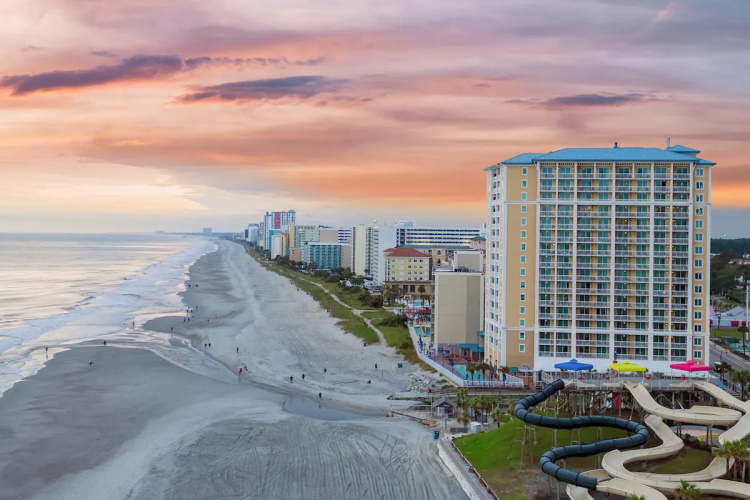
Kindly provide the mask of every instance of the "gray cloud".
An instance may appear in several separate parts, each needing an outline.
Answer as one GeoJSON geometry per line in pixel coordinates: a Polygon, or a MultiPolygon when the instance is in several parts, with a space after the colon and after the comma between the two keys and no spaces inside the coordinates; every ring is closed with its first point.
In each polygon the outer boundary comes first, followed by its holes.
{"type": "Polygon", "coordinates": [[[95,56],[109,58],[114,58],[118,55],[114,53],[109,51],[103,50],[97,50],[95,51],[91,51],[90,54],[95,56]]]}
{"type": "Polygon", "coordinates": [[[291,77],[233,82],[217,85],[200,87],[194,92],[182,95],[177,98],[178,102],[188,103],[208,100],[231,101],[256,101],[275,100],[287,98],[306,99],[325,93],[338,91],[347,81],[342,79],[333,79],[322,76],[293,76],[291,77]]]}
{"type": "Polygon", "coordinates": [[[652,94],[635,92],[621,94],[611,93],[599,93],[581,94],[566,96],[561,96],[545,100],[529,99],[518,99],[507,101],[509,103],[526,105],[530,107],[539,108],[555,111],[559,110],[577,108],[616,107],[624,105],[656,101],[660,100],[652,94]]]}
{"type": "MultiPolygon", "coordinates": [[[[184,59],[178,56],[148,55],[138,55],[121,60],[120,63],[79,70],[53,71],[38,74],[6,76],[0,79],[0,88],[11,88],[13,96],[21,96],[44,91],[94,87],[115,82],[163,78],[181,72],[190,71],[202,66],[219,65],[270,65],[284,67],[288,65],[316,65],[324,62],[324,58],[318,58],[300,61],[290,61],[285,58],[247,58],[201,57],[184,59]]],[[[105,51],[96,51],[91,54],[109,58],[112,54],[105,51]]]]}

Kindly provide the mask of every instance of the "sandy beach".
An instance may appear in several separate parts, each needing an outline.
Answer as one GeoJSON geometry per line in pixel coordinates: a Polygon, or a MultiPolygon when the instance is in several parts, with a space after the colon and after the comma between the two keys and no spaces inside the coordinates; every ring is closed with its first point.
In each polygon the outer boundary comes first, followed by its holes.
{"type": "Polygon", "coordinates": [[[343,333],[317,303],[284,278],[262,268],[235,243],[219,242],[219,250],[201,258],[192,268],[183,301],[193,312],[188,323],[185,314],[151,320],[143,329],[171,333],[191,339],[192,347],[176,338],[157,350],[138,335],[111,340],[106,348],[97,343],[76,345],[56,356],[40,372],[10,389],[0,399],[0,498],[241,498],[286,499],[313,498],[466,498],[460,488],[437,459],[430,430],[408,420],[385,417],[389,407],[386,396],[408,389],[414,366],[396,367],[401,359],[385,346],[363,346],[359,338],[343,333]]]}

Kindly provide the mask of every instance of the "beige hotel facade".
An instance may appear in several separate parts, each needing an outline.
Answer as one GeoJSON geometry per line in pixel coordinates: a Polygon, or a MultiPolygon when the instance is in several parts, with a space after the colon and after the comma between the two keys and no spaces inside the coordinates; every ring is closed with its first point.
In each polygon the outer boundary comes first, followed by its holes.
{"type": "Polygon", "coordinates": [[[546,154],[523,154],[487,168],[487,265],[485,304],[485,359],[494,365],[539,370],[554,370],[554,364],[575,358],[604,371],[615,357],[644,365],[651,371],[669,371],[669,364],[691,359],[702,364],[708,364],[711,171],[714,163],[696,157],[701,152],[684,146],[655,148],[568,148],[546,154]]]}

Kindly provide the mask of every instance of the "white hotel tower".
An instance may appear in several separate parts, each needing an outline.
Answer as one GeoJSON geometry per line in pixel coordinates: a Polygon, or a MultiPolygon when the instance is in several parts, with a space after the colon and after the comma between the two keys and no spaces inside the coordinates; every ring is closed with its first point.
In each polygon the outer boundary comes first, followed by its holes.
{"type": "Polygon", "coordinates": [[[698,158],[699,151],[682,146],[656,148],[612,148],[567,148],[547,154],[523,154],[485,169],[487,173],[487,270],[485,306],[485,360],[498,366],[552,370],[554,364],[574,358],[593,364],[597,370],[606,369],[613,359],[634,361],[653,371],[668,371],[670,363],[689,359],[708,364],[710,244],[709,221],[712,162],[698,158]]]}

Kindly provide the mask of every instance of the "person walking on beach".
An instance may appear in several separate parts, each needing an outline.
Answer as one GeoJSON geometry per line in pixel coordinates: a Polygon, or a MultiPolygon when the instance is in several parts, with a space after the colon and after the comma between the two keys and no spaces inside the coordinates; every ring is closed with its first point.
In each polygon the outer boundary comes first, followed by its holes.
{"type": "Polygon", "coordinates": [[[236,352],[238,355],[239,351],[239,347],[236,347],[236,352]]]}
{"type": "Polygon", "coordinates": [[[93,365],[93,361],[90,361],[89,365],[92,366],[93,365]]]}
{"type": "Polygon", "coordinates": [[[45,347],[45,352],[48,352],[48,347],[45,347]]]}
{"type": "Polygon", "coordinates": [[[211,343],[209,341],[208,345],[209,349],[211,347],[211,343]]]}
{"type": "Polygon", "coordinates": [[[375,365],[374,364],[376,371],[378,368],[378,366],[376,362],[375,365]]]}
{"type": "Polygon", "coordinates": [[[318,397],[319,395],[319,399],[322,399],[322,392],[319,392],[318,397]]]}
{"type": "Polygon", "coordinates": [[[327,369],[328,368],[324,367],[324,373],[327,373],[327,369]]]}
{"type": "Polygon", "coordinates": [[[107,347],[105,346],[107,346],[107,341],[105,340],[103,340],[103,346],[107,347]]]}
{"type": "Polygon", "coordinates": [[[305,375],[303,372],[301,379],[302,377],[302,380],[305,380],[305,375]]]}
{"type": "Polygon", "coordinates": [[[239,375],[241,376],[243,372],[243,368],[239,368],[239,375]]]}
{"type": "Polygon", "coordinates": [[[290,383],[294,382],[293,381],[293,376],[290,376],[290,383]]]}

